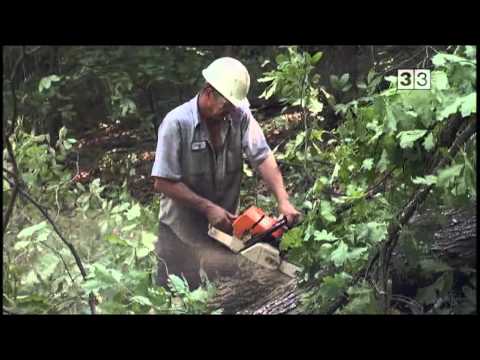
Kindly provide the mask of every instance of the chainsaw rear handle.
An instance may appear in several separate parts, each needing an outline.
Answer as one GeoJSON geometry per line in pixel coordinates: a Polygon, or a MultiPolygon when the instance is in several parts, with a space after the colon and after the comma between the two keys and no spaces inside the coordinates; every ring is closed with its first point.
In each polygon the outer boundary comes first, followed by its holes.
{"type": "Polygon", "coordinates": [[[283,216],[282,219],[277,222],[273,227],[266,231],[260,234],[254,236],[245,242],[245,248],[247,248],[257,243],[262,241],[267,237],[272,234],[279,229],[285,226],[289,229],[290,229],[298,225],[299,224],[293,224],[295,225],[289,227],[288,224],[287,226],[288,221],[286,216],[283,216]]]}

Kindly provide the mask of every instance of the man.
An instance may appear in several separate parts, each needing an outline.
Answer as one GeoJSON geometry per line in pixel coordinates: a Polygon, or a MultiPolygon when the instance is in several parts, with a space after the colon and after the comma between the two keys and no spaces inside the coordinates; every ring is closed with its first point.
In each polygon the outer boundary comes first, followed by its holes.
{"type": "Polygon", "coordinates": [[[160,285],[165,285],[169,274],[184,275],[192,289],[199,286],[202,274],[212,279],[218,276],[233,276],[238,270],[238,256],[208,236],[208,223],[226,232],[231,232],[238,205],[243,165],[242,153],[246,155],[250,163],[259,173],[277,199],[279,213],[285,215],[290,226],[296,222],[300,214],[291,204],[283,183],[282,177],[272,152],[259,125],[250,112],[247,98],[250,82],[248,71],[241,62],[228,56],[216,60],[201,72],[207,83],[193,99],[169,112],[159,127],[156,154],[152,172],[154,179],[154,190],[160,193],[159,236],[156,247],[159,259],[158,281],[160,285]]]}

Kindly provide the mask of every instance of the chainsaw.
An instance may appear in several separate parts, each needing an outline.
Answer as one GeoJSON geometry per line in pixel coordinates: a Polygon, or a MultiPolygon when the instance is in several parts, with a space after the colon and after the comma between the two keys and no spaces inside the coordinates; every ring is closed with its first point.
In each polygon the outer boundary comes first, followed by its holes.
{"type": "Polygon", "coordinates": [[[233,234],[230,235],[214,227],[210,223],[208,235],[212,238],[218,241],[232,251],[245,257],[255,263],[266,268],[279,271],[290,277],[294,277],[300,268],[282,259],[279,249],[280,241],[287,225],[287,218],[284,216],[281,220],[276,220],[268,216],[258,207],[251,206],[236,219],[233,223],[233,234]]]}

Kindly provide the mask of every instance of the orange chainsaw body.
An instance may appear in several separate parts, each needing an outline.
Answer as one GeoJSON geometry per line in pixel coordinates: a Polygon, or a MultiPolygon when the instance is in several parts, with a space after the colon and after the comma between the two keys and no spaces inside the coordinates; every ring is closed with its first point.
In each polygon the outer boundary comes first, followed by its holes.
{"type": "MultiPolygon", "coordinates": [[[[246,231],[252,236],[263,233],[269,230],[276,224],[277,220],[274,219],[266,215],[259,207],[251,206],[238,217],[233,223],[233,235],[239,239],[246,235],[246,231]]],[[[276,238],[280,237],[284,232],[281,228],[272,233],[272,236],[276,238]]]]}

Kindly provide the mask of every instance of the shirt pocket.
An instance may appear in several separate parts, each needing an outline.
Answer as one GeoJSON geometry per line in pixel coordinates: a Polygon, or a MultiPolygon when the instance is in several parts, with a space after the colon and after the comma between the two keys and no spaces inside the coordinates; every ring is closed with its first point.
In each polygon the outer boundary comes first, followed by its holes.
{"type": "Polygon", "coordinates": [[[189,158],[187,162],[189,167],[185,171],[192,176],[206,176],[211,172],[210,155],[207,148],[200,150],[190,151],[189,158]]]}

